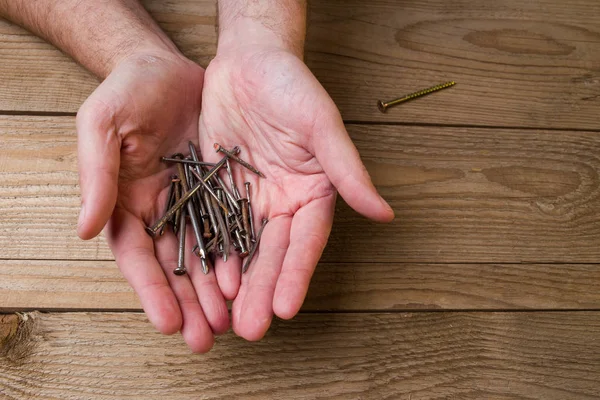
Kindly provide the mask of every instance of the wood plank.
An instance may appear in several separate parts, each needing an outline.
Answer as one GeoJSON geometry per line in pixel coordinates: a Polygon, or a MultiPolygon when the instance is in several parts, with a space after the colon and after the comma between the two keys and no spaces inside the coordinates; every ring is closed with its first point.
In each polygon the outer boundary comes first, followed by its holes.
{"type": "MultiPolygon", "coordinates": [[[[327,311],[421,310],[460,310],[485,309],[490,310],[545,309],[600,310],[600,266],[593,264],[558,265],[554,264],[432,264],[332,263],[320,263],[313,278],[302,312],[327,311]]],[[[43,310],[140,310],[140,304],[113,261],[5,260],[0,260],[0,311],[43,310]]]]}
{"type": "MultiPolygon", "coordinates": [[[[600,258],[600,180],[600,137],[594,132],[355,125],[348,125],[349,130],[376,184],[395,209],[398,218],[388,226],[372,223],[359,216],[339,200],[333,232],[323,258],[323,262],[518,263],[596,263],[600,258]]],[[[76,237],[75,230],[79,204],[76,167],[76,140],[73,117],[42,117],[4,116],[0,119],[0,219],[0,259],[111,260],[112,256],[103,237],[84,243],[76,237]]]]}
{"type": "Polygon", "coordinates": [[[598,128],[597,112],[600,86],[600,29],[597,22],[600,15],[600,4],[592,0],[576,0],[568,3],[558,0],[537,0],[524,3],[517,0],[504,0],[489,2],[470,0],[447,1],[441,0],[395,1],[330,0],[314,2],[309,25],[307,47],[307,62],[341,109],[344,119],[359,121],[394,121],[443,124],[552,128],[598,128]],[[450,80],[458,82],[457,86],[441,93],[406,104],[381,116],[375,105],[377,99],[388,100],[410,92],[450,80]]]}
{"type": "MultiPolygon", "coordinates": [[[[8,340],[10,347],[5,345],[0,358],[0,390],[7,399],[64,399],[68,398],[111,399],[135,398],[220,399],[446,399],[596,399],[600,386],[598,378],[600,372],[600,314],[596,312],[576,313],[422,313],[400,314],[324,314],[304,315],[291,322],[276,322],[263,341],[251,344],[229,334],[219,338],[216,346],[207,356],[191,355],[178,336],[168,337],[155,333],[142,315],[127,313],[31,314],[21,326],[21,332],[27,331],[20,340],[8,340]]],[[[4,317],[1,332],[14,332],[17,324],[14,318],[4,317]]]]}
{"type": "MultiPolygon", "coordinates": [[[[600,61],[600,4],[593,0],[576,0],[566,3],[559,0],[539,0],[525,4],[517,0],[505,0],[483,3],[476,0],[460,0],[449,4],[443,0],[396,1],[388,0],[321,0],[311,2],[306,58],[308,64],[339,106],[345,119],[355,121],[393,121],[444,124],[598,129],[597,119],[600,61]],[[453,89],[403,106],[384,115],[376,111],[375,100],[386,99],[447,80],[456,80],[459,84],[453,89]]],[[[74,112],[97,84],[93,78],[55,49],[14,26],[0,20],[0,55],[3,61],[0,66],[0,110],[59,112],[74,112]]],[[[171,1],[145,0],[144,4],[187,56],[205,67],[215,52],[215,0],[185,0],[171,1]]]]}

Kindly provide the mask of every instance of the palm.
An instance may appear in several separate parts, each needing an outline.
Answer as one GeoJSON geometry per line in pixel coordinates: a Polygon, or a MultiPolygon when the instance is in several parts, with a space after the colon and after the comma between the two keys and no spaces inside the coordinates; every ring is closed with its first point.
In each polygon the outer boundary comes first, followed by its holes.
{"type": "MultiPolygon", "coordinates": [[[[239,292],[233,304],[233,326],[237,333],[249,339],[260,339],[269,325],[274,312],[282,318],[291,318],[301,306],[313,271],[327,241],[332,223],[336,192],[335,187],[353,185],[352,181],[369,180],[345,131],[337,109],[327,94],[301,60],[286,52],[254,49],[234,56],[220,55],[208,67],[203,97],[204,105],[200,121],[201,145],[202,149],[210,149],[215,141],[227,147],[238,145],[245,151],[242,155],[266,175],[267,179],[261,179],[246,170],[237,172],[245,179],[254,183],[255,190],[252,199],[256,225],[262,217],[270,220],[264,231],[258,256],[248,273],[243,278],[239,292]],[[347,157],[347,159],[330,160],[328,152],[334,157],[347,157]]],[[[217,265],[218,281],[232,281],[239,272],[239,261],[228,266],[217,265]]],[[[375,218],[388,219],[379,209],[381,205],[374,205],[375,218]]],[[[205,151],[206,158],[218,156],[205,151]]]]}
{"type": "Polygon", "coordinates": [[[213,331],[219,334],[228,328],[228,319],[225,301],[217,286],[214,274],[203,276],[196,257],[187,257],[189,277],[175,277],[172,272],[177,260],[177,240],[171,231],[154,242],[144,231],[144,227],[153,223],[164,211],[170,174],[174,172],[173,167],[166,169],[159,157],[185,151],[188,141],[197,142],[203,73],[201,68],[183,58],[169,59],[147,56],[123,63],[103,82],[82,107],[78,116],[78,130],[80,134],[80,170],[86,217],[79,228],[80,236],[85,238],[94,236],[111,214],[106,233],[109,244],[123,273],[136,291],[151,321],[164,333],[173,333],[180,329],[191,348],[198,351],[208,350],[212,344],[213,331]]]}

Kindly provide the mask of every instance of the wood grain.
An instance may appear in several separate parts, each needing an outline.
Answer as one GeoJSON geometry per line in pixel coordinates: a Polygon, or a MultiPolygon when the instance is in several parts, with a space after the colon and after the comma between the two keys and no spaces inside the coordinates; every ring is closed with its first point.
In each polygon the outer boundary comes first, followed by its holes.
{"type": "Polygon", "coordinates": [[[463,0],[449,2],[442,0],[394,1],[331,0],[313,2],[307,44],[307,62],[341,109],[345,120],[368,121],[398,121],[415,123],[558,128],[598,128],[597,113],[600,89],[600,28],[597,22],[600,15],[600,4],[591,0],[578,0],[567,3],[557,0],[539,0],[525,4],[517,0],[486,2],[463,0]],[[450,80],[458,82],[455,88],[401,106],[381,116],[375,105],[377,99],[388,100],[410,92],[450,80]]]}
{"type": "MultiPolygon", "coordinates": [[[[600,266],[595,264],[459,264],[321,263],[315,272],[302,312],[328,311],[421,310],[516,310],[520,309],[553,310],[557,309],[582,310],[600,310],[600,266]]],[[[0,260],[0,311],[57,310],[141,310],[139,301],[112,261],[4,260],[0,260]]]]}
{"type": "MultiPolygon", "coordinates": [[[[597,111],[600,104],[600,28],[597,22],[600,15],[600,4],[593,0],[577,0],[566,3],[559,0],[539,0],[525,4],[517,0],[486,2],[463,0],[448,3],[443,0],[398,1],[392,0],[319,0],[310,3],[306,57],[307,63],[335,100],[345,120],[576,129],[599,129],[597,111]],[[455,88],[402,106],[383,115],[374,107],[377,99],[388,99],[448,80],[459,82],[455,88]]],[[[0,110],[40,112],[75,112],[97,83],[95,79],[55,49],[14,26],[0,20],[0,81],[0,110]]],[[[189,0],[167,1],[147,0],[143,3],[186,55],[205,67],[216,50],[215,0],[189,0]]]]}
{"type": "Polygon", "coordinates": [[[33,314],[22,328],[30,331],[21,341],[28,350],[15,360],[9,353],[0,359],[0,387],[5,399],[114,399],[133,398],[156,399],[166,398],[189,399],[403,399],[597,399],[600,369],[600,314],[593,312],[577,313],[422,313],[400,314],[324,314],[304,315],[291,322],[276,322],[263,341],[250,344],[230,334],[221,337],[213,351],[203,356],[190,354],[178,336],[166,337],[155,333],[142,315],[127,313],[33,314]]]}
{"type": "MultiPolygon", "coordinates": [[[[340,200],[331,237],[323,258],[323,262],[514,263],[596,263],[600,258],[600,178],[600,137],[592,132],[402,126],[348,125],[349,131],[361,154],[376,185],[395,210],[397,217],[393,223],[386,225],[372,223],[359,216],[340,200]]],[[[86,242],[77,239],[75,232],[79,203],[76,167],[76,140],[73,117],[0,116],[0,224],[0,259],[113,260],[103,237],[86,242]]]]}

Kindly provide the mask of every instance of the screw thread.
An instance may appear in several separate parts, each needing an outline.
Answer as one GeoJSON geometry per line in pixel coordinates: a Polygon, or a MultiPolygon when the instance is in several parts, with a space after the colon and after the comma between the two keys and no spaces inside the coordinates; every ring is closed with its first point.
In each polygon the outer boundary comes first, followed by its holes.
{"type": "Polygon", "coordinates": [[[386,102],[378,101],[378,107],[381,112],[385,112],[387,108],[410,100],[441,90],[442,90],[455,85],[456,83],[455,81],[452,81],[441,84],[425,89],[412,93],[406,95],[400,98],[386,102]]]}
{"type": "Polygon", "coordinates": [[[409,100],[414,98],[419,97],[450,87],[455,85],[455,81],[452,81],[441,84],[425,89],[409,94],[403,97],[403,99],[409,100]]]}

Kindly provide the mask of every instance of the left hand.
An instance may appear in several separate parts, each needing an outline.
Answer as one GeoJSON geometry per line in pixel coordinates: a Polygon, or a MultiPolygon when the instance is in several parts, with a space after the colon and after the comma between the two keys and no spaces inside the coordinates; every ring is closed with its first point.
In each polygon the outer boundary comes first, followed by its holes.
{"type": "MultiPolygon", "coordinates": [[[[328,239],[332,224],[337,190],[352,208],[369,218],[383,222],[393,220],[393,210],[377,193],[344,126],[339,112],[330,97],[302,61],[293,53],[276,47],[254,44],[232,51],[221,51],[206,70],[202,113],[200,119],[200,146],[206,161],[216,161],[221,157],[212,151],[215,141],[227,148],[239,145],[243,151],[240,155],[266,175],[266,180],[241,167],[236,167],[237,182],[252,181],[252,199],[255,226],[258,230],[262,218],[269,218],[260,243],[259,250],[248,272],[241,277],[241,285],[232,307],[232,326],[237,334],[249,340],[257,340],[263,337],[271,322],[274,313],[284,319],[292,318],[299,310],[305,297],[311,277],[328,239]]],[[[235,256],[226,263],[219,261],[216,266],[217,279],[225,295],[230,298],[238,289],[231,284],[239,280],[241,260],[235,256]]]]}
{"type": "Polygon", "coordinates": [[[188,228],[186,265],[188,269],[188,276],[174,276],[173,271],[177,264],[177,237],[167,228],[164,235],[154,240],[145,232],[144,227],[152,225],[164,212],[170,177],[176,169],[160,161],[161,156],[188,151],[188,141],[197,142],[204,69],[177,53],[157,51],[150,53],[133,54],[120,62],[81,107],[77,116],[79,172],[82,195],[82,207],[78,229],[79,236],[84,239],[95,237],[104,227],[108,243],[123,274],[139,296],[141,304],[149,319],[161,333],[170,334],[180,331],[187,344],[194,352],[206,352],[213,346],[215,334],[222,334],[229,329],[229,318],[226,303],[212,271],[206,276],[201,272],[199,259],[191,254],[192,242],[191,227],[188,228]]]}

